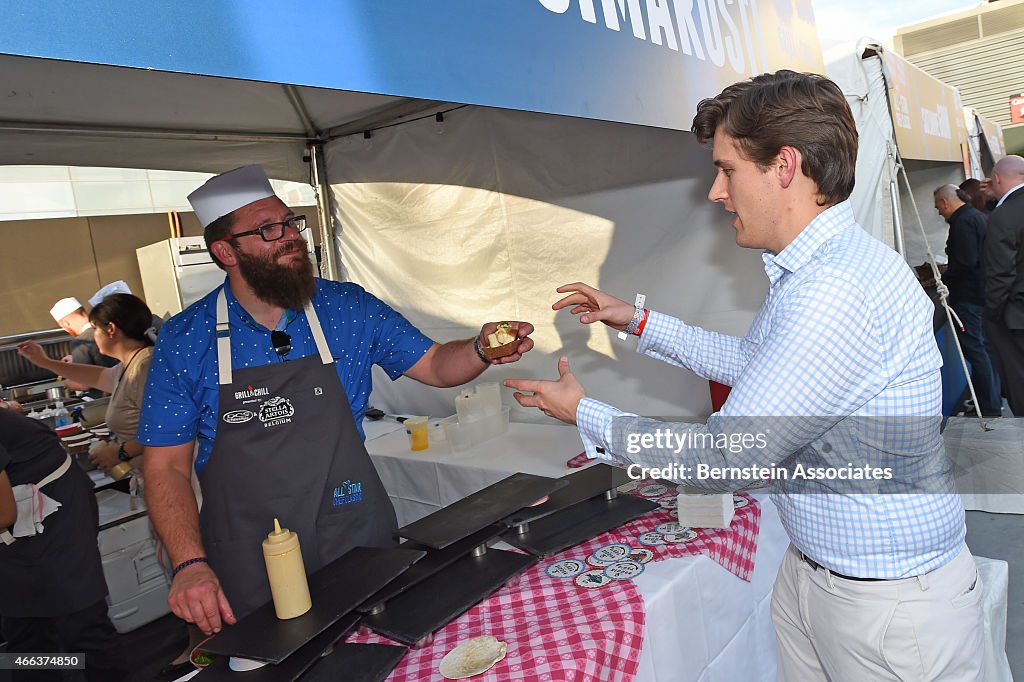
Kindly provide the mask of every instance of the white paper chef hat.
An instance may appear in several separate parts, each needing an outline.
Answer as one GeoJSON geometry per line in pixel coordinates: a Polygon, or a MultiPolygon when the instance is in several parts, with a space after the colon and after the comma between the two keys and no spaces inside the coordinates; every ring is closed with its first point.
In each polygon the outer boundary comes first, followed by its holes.
{"type": "Polygon", "coordinates": [[[212,177],[187,197],[197,217],[204,228],[217,219],[253,202],[275,195],[270,182],[263,168],[258,165],[247,165],[212,177]]]}
{"type": "Polygon", "coordinates": [[[68,315],[83,307],[81,303],[75,297],[68,297],[60,300],[51,308],[50,313],[54,320],[58,322],[68,315]]]}
{"type": "Polygon", "coordinates": [[[109,295],[120,293],[128,294],[132,293],[125,281],[119,280],[106,285],[97,291],[89,300],[90,307],[94,307],[105,299],[109,295]]]}

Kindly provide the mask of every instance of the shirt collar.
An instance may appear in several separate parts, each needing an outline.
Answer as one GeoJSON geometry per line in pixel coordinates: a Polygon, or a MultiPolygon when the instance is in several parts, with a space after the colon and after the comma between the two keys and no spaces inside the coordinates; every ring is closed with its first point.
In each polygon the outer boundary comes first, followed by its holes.
{"type": "Polygon", "coordinates": [[[1023,187],[1024,187],[1024,182],[1018,184],[1006,192],[999,200],[996,205],[997,208],[1015,191],[1023,187]]]}
{"type": "Polygon", "coordinates": [[[973,207],[966,203],[964,203],[950,215],[949,219],[947,219],[947,223],[954,218],[957,214],[964,213],[964,214],[969,213],[969,209],[973,207]]]}
{"type": "Polygon", "coordinates": [[[774,286],[785,272],[793,272],[809,262],[820,246],[846,229],[855,222],[850,201],[843,201],[825,210],[817,216],[778,254],[767,251],[762,254],[766,273],[774,286]]]}

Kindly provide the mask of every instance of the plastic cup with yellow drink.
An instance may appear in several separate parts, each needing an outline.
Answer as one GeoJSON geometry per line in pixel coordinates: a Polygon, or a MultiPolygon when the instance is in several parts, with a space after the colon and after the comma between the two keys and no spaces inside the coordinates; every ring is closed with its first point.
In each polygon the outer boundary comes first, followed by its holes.
{"type": "Polygon", "coordinates": [[[416,416],[407,418],[404,423],[405,428],[410,441],[410,450],[415,451],[420,451],[428,449],[429,443],[428,416],[416,416]]]}

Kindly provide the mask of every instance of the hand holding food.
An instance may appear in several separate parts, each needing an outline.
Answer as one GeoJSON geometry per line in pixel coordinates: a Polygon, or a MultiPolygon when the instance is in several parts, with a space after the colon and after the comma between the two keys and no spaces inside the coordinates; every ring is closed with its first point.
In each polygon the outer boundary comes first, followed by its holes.
{"type": "Polygon", "coordinates": [[[507,321],[498,323],[496,331],[487,335],[488,345],[482,349],[489,358],[494,359],[508,355],[515,351],[518,344],[518,337],[515,331],[507,321]]]}
{"type": "Polygon", "coordinates": [[[483,326],[479,339],[480,352],[491,362],[504,363],[517,361],[524,354],[533,348],[533,341],[527,337],[534,330],[533,325],[526,322],[514,321],[505,321],[496,323],[488,323],[483,326]]]}

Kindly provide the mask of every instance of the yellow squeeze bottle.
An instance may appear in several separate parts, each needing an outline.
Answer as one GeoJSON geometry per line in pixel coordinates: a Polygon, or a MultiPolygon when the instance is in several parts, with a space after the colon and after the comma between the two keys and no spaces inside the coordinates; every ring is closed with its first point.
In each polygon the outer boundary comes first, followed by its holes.
{"type": "Polygon", "coordinates": [[[274,523],[275,528],[263,541],[262,546],[276,615],[280,619],[289,619],[302,615],[311,608],[311,600],[299,542],[297,534],[281,527],[276,517],[274,523]]]}

